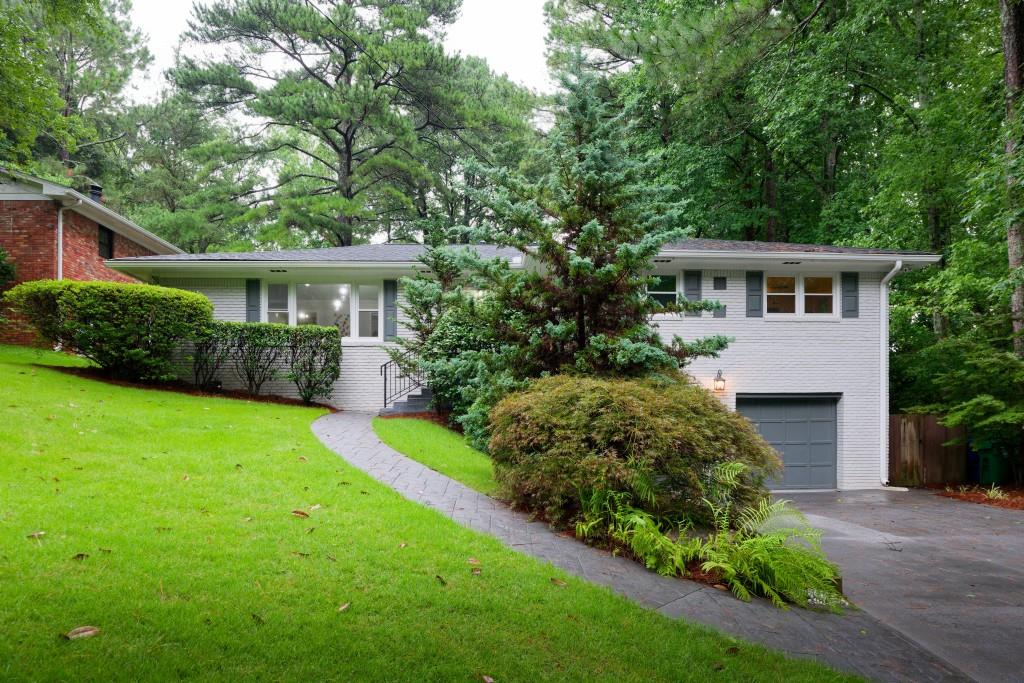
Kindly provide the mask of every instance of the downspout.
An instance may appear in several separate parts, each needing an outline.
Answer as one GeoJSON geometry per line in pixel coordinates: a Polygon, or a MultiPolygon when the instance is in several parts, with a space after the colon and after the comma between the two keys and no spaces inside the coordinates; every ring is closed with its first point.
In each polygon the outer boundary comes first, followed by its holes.
{"type": "Polygon", "coordinates": [[[56,280],[63,280],[63,214],[65,206],[61,205],[58,209],[57,214],[56,241],[56,280]]]}
{"type": "MultiPolygon", "coordinates": [[[[63,280],[63,211],[68,207],[62,204],[58,209],[57,214],[56,241],[57,254],[56,255],[56,280],[63,280]]],[[[82,200],[78,199],[73,206],[78,206],[82,204],[82,200]]]]}
{"type": "Polygon", "coordinates": [[[882,278],[880,285],[880,394],[879,398],[880,422],[879,467],[880,485],[885,486],[888,482],[888,445],[889,406],[888,365],[889,343],[889,283],[903,269],[903,261],[900,259],[895,261],[894,267],[882,278]]]}

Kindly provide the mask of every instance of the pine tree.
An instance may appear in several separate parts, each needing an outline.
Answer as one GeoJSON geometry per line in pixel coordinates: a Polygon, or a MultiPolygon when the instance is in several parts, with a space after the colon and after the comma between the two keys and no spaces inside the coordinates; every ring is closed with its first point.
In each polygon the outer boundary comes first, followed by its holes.
{"type": "Polygon", "coordinates": [[[588,373],[641,374],[672,369],[698,355],[715,356],[730,341],[721,335],[688,343],[677,337],[671,345],[663,344],[649,321],[652,314],[716,309],[716,302],[683,302],[663,307],[646,295],[653,260],[662,245],[685,234],[680,217],[684,201],[652,182],[660,160],[656,155],[637,156],[629,146],[628,116],[605,99],[605,82],[577,65],[561,79],[566,93],[560,97],[557,120],[542,151],[544,174],[534,182],[507,170],[481,170],[491,187],[478,193],[493,213],[493,225],[482,234],[488,240],[515,247],[527,254],[536,267],[517,272],[498,260],[481,269],[502,316],[495,321],[497,337],[516,353],[515,368],[526,376],[569,370],[588,373]]]}

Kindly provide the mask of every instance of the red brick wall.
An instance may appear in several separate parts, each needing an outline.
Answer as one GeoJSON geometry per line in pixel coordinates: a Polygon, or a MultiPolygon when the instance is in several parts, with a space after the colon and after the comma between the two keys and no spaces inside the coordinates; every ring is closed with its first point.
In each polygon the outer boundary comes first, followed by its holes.
{"type": "MultiPolygon", "coordinates": [[[[7,251],[16,268],[16,278],[12,285],[24,281],[56,277],[56,204],[49,200],[27,201],[0,201],[0,247],[7,251]]],[[[8,321],[0,331],[0,342],[23,344],[33,343],[35,339],[34,332],[6,311],[8,321]]]]}
{"type": "MultiPolygon", "coordinates": [[[[16,283],[56,277],[56,238],[57,204],[49,200],[0,200],[0,246],[8,252],[16,267],[16,283]]],[[[98,223],[66,208],[63,223],[63,278],[77,280],[100,280],[136,283],[135,279],[107,268],[98,252],[98,223]]],[[[0,342],[27,344],[34,342],[34,333],[16,320],[12,320],[0,332],[0,342]]],[[[150,255],[154,253],[115,232],[114,239],[114,257],[150,255]]]]}
{"type": "MultiPolygon", "coordinates": [[[[64,214],[63,259],[63,275],[64,279],[83,280],[100,280],[122,282],[137,282],[136,279],[108,268],[103,263],[98,250],[98,223],[69,210],[65,210],[64,214]]],[[[146,249],[118,233],[114,233],[114,258],[153,255],[152,251],[146,249]]]]}

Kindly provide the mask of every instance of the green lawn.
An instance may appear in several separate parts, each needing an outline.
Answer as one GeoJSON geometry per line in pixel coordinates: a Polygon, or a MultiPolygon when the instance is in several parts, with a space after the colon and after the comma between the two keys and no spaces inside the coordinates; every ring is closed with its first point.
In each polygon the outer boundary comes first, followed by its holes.
{"type": "Polygon", "coordinates": [[[308,428],[319,410],[113,386],[44,367],[73,362],[62,356],[0,346],[0,680],[350,680],[522,680],[838,680],[841,676],[810,662],[791,660],[746,643],[730,654],[732,640],[701,628],[669,620],[476,534],[372,481],[320,445],[308,428]],[[95,638],[67,641],[58,635],[85,624],[102,629],[95,638]]]}
{"type": "Polygon", "coordinates": [[[498,488],[494,478],[492,461],[488,456],[468,446],[461,435],[436,423],[427,420],[412,418],[374,418],[373,428],[383,442],[407,456],[478,491],[488,495],[494,495],[498,488]]]}

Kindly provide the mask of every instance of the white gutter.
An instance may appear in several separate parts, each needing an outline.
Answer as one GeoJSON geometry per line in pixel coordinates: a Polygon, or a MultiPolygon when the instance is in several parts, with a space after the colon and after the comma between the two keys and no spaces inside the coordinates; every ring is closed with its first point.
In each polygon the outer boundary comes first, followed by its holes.
{"type": "Polygon", "coordinates": [[[888,467],[889,389],[888,366],[889,340],[889,283],[903,268],[903,259],[897,259],[892,269],[882,279],[880,285],[880,387],[879,405],[880,415],[879,471],[880,484],[884,486],[888,483],[888,467]]]}

